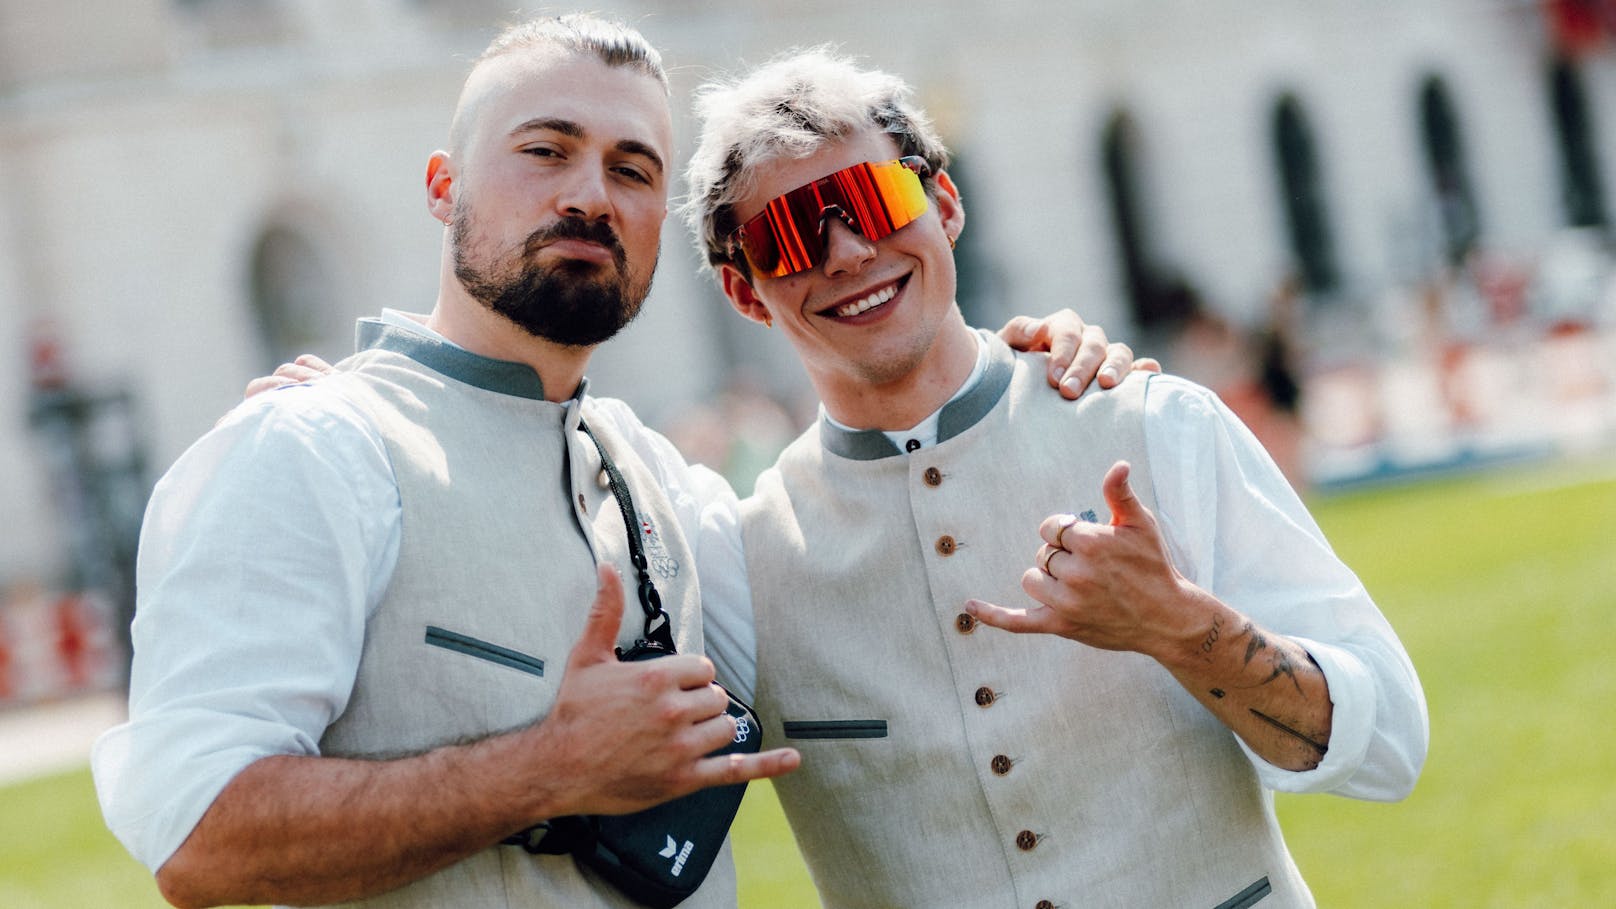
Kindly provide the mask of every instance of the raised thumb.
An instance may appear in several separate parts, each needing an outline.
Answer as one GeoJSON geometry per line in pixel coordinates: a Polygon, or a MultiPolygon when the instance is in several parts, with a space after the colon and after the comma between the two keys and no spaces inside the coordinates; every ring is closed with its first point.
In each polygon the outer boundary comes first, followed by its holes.
{"type": "Polygon", "coordinates": [[[590,608],[582,634],[572,650],[571,662],[584,665],[615,660],[614,650],[623,615],[623,592],[621,580],[615,568],[604,564],[597,567],[597,594],[590,608]]]}
{"type": "Polygon", "coordinates": [[[1153,524],[1153,519],[1148,510],[1134,493],[1129,482],[1131,467],[1127,461],[1118,461],[1107,471],[1102,484],[1103,494],[1112,516],[1112,526],[1153,524]]]}

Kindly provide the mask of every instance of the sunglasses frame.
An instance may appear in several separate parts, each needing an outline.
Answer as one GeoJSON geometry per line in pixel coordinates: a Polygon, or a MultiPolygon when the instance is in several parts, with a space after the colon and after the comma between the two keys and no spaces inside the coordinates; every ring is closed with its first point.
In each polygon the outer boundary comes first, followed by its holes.
{"type": "MultiPolygon", "coordinates": [[[[919,219],[932,206],[923,179],[933,171],[923,156],[909,155],[893,159],[857,163],[782,193],[765,203],[763,210],[731,231],[726,239],[729,258],[735,262],[743,262],[754,276],[783,277],[814,269],[824,262],[825,240],[829,218],[835,217],[851,230],[873,241],[881,239],[919,219]],[[789,208],[788,198],[805,193],[820,195],[820,188],[830,184],[838,186],[837,195],[846,195],[839,190],[848,173],[859,169],[897,164],[912,174],[917,182],[923,197],[922,206],[905,221],[891,230],[873,238],[850,212],[837,203],[820,206],[814,236],[818,242],[817,251],[804,246],[801,251],[806,264],[785,272],[780,265],[770,269],[759,268],[746,249],[745,238],[750,229],[768,230],[779,261],[786,262],[788,257],[780,253],[780,240],[773,228],[768,226],[771,210],[778,206],[789,208]]],[[[880,196],[881,209],[890,221],[892,213],[885,196],[880,196]]]]}

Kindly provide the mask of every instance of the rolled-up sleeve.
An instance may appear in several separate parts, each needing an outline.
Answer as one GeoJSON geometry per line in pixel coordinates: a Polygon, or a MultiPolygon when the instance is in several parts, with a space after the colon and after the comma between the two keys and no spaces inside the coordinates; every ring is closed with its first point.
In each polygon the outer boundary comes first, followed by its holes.
{"type": "Polygon", "coordinates": [[[1172,376],[1154,376],[1147,391],[1146,444],[1161,524],[1180,572],[1268,630],[1291,637],[1307,650],[1325,675],[1333,708],[1329,748],[1319,766],[1309,771],[1288,771],[1269,764],[1241,743],[1265,787],[1285,792],[1330,792],[1355,798],[1390,801],[1408,796],[1423,765],[1429,741],[1429,720],[1422,688],[1405,648],[1356,575],[1335,554],[1318,526],[1262,447],[1241,422],[1211,392],[1172,376]]]}
{"type": "Polygon", "coordinates": [[[182,455],[155,488],[143,524],[137,571],[137,602],[128,721],[106,732],[93,746],[92,767],[104,816],[113,833],[137,859],[155,872],[179,847],[225,785],[246,766],[267,755],[317,755],[322,732],[345,708],[358,665],[367,614],[382,595],[398,554],[399,501],[385,447],[365,419],[326,388],[298,386],[265,394],[242,405],[182,455]]]}

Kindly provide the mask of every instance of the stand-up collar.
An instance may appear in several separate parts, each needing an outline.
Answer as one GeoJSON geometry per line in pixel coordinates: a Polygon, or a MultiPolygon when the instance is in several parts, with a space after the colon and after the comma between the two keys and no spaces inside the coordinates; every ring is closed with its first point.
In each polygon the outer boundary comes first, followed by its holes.
{"type": "MultiPolygon", "coordinates": [[[[400,354],[452,379],[490,392],[535,400],[546,400],[540,375],[526,364],[483,357],[451,343],[372,318],[359,319],[356,326],[356,351],[378,349],[400,354]]],[[[572,397],[581,400],[587,392],[588,380],[584,378],[572,397]]]]}
{"type": "MultiPolygon", "coordinates": [[[[980,379],[973,388],[943,406],[939,414],[937,440],[939,444],[963,432],[981,420],[998,402],[1010,384],[1014,367],[1014,354],[1002,340],[990,333],[982,332],[987,349],[987,364],[980,379]]],[[[904,453],[880,430],[850,430],[837,426],[821,415],[819,426],[821,444],[830,452],[852,460],[876,460],[899,455],[904,453]]]]}

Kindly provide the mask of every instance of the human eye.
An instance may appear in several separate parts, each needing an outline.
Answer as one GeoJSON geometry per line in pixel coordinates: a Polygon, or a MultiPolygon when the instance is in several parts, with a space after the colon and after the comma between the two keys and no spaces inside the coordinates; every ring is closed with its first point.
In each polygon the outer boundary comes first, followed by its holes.
{"type": "Polygon", "coordinates": [[[559,158],[563,157],[560,150],[550,145],[538,145],[532,146],[522,147],[521,152],[526,155],[542,159],[547,158],[559,158]]]}
{"type": "Polygon", "coordinates": [[[613,167],[613,171],[619,175],[631,181],[648,185],[652,184],[652,179],[644,168],[630,164],[620,164],[613,167]]]}

